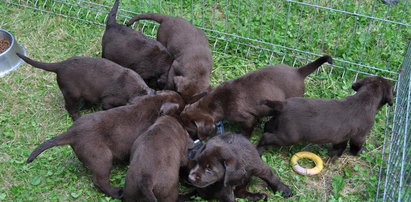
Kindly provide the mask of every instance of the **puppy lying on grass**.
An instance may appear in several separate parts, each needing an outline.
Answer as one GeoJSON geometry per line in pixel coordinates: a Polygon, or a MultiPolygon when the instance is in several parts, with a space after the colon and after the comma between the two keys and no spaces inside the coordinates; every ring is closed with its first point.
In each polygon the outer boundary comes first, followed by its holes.
{"type": "Polygon", "coordinates": [[[321,99],[299,98],[290,98],[285,101],[276,101],[264,100],[260,103],[270,107],[275,115],[270,121],[265,124],[264,133],[258,145],[259,154],[262,154],[267,145],[288,146],[302,142],[306,142],[318,144],[332,143],[329,154],[333,161],[342,155],[349,141],[351,154],[358,155],[361,151],[367,135],[374,124],[375,116],[379,108],[386,104],[393,105],[393,88],[391,83],[381,77],[374,76],[364,78],[354,83],[351,87],[357,92],[354,96],[349,96],[343,99],[321,99]]]}
{"type": "Polygon", "coordinates": [[[198,28],[194,26],[184,19],[177,17],[171,17],[160,14],[152,13],[147,13],[134,16],[127,24],[128,26],[132,25],[135,21],[146,19],[153,20],[161,24],[158,29],[157,40],[165,46],[174,58],[174,60],[168,76],[168,81],[166,89],[174,89],[181,94],[187,103],[191,102],[192,96],[210,90],[209,78],[213,67],[213,60],[206,35],[198,28]]]}
{"type": "Polygon", "coordinates": [[[70,145],[81,162],[93,172],[93,183],[105,193],[114,198],[120,199],[122,193],[122,189],[110,186],[109,176],[113,161],[117,161],[128,162],[129,158],[130,150],[135,139],[144,131],[153,124],[158,117],[162,106],[173,103],[183,108],[184,103],[180,95],[172,91],[159,92],[155,95],[150,95],[138,97],[133,100],[133,104],[115,108],[108,110],[85,115],[75,121],[73,125],[65,132],[44,142],[33,151],[27,161],[27,163],[31,163],[39,154],[46,150],[55,146],[70,145]]]}
{"type": "Polygon", "coordinates": [[[152,84],[162,89],[165,85],[167,81],[168,72],[173,61],[173,58],[168,52],[166,48],[158,41],[147,38],[142,34],[126,26],[116,23],[116,15],[119,4],[119,0],[116,0],[112,9],[108,16],[106,27],[102,40],[102,56],[123,66],[131,69],[138,73],[149,85],[152,84]]]}
{"type": "Polygon", "coordinates": [[[167,106],[164,104],[161,111],[164,116],[159,117],[153,125],[145,132],[136,139],[131,150],[130,166],[127,172],[123,201],[165,201],[175,202],[178,197],[178,193],[179,171],[181,166],[186,166],[188,162],[188,149],[193,146],[193,141],[185,130],[174,116],[178,110],[179,104],[171,104],[167,106]]]}
{"type": "Polygon", "coordinates": [[[329,56],[324,56],[298,69],[283,65],[269,66],[249,73],[239,78],[224,82],[198,101],[190,105],[187,105],[181,115],[184,125],[191,135],[196,135],[203,140],[214,131],[214,122],[222,120],[226,120],[238,122],[242,125],[242,134],[250,138],[254,126],[258,117],[269,115],[270,107],[255,104],[260,100],[266,99],[273,100],[283,100],[290,97],[303,97],[305,88],[304,80],[308,75],[314,71],[325,62],[332,63],[332,58],[329,56]]]}
{"type": "Polygon", "coordinates": [[[267,199],[267,195],[262,193],[251,193],[247,191],[247,187],[253,175],[264,180],[273,191],[281,191],[284,197],[289,197],[292,195],[291,191],[286,185],[281,182],[268,165],[261,160],[255,147],[248,139],[240,135],[232,133],[226,133],[212,138],[204,145],[199,150],[190,164],[191,170],[189,174],[189,180],[194,186],[198,187],[195,192],[185,196],[186,197],[193,194],[197,194],[207,200],[216,199],[223,201],[235,201],[235,197],[248,199],[254,201],[267,199]]]}
{"type": "Polygon", "coordinates": [[[154,92],[151,88],[149,88],[141,77],[137,73],[123,67],[113,62],[103,58],[75,57],[70,58],[61,62],[53,63],[44,63],[35,61],[18,53],[16,54],[29,64],[37,68],[56,73],[57,75],[57,82],[65,100],[65,107],[73,120],[77,120],[81,115],[79,109],[82,100],[92,104],[97,103],[101,103],[104,110],[119,106],[125,105],[134,96],[150,94],[154,92]]]}

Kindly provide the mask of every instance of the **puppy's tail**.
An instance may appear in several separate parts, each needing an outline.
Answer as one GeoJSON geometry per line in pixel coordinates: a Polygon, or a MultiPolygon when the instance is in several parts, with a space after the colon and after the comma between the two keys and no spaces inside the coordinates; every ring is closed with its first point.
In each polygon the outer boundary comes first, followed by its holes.
{"type": "Polygon", "coordinates": [[[271,108],[270,114],[272,114],[276,112],[277,112],[277,113],[282,111],[284,107],[285,103],[284,101],[279,101],[273,100],[275,101],[269,100],[261,100],[256,103],[259,105],[265,105],[271,108]]]}
{"type": "Polygon", "coordinates": [[[307,76],[313,72],[324,63],[327,62],[330,64],[333,64],[333,60],[332,57],[328,56],[323,56],[312,62],[304,66],[299,68],[298,70],[299,74],[305,78],[307,76]]]}
{"type": "Polygon", "coordinates": [[[37,68],[39,68],[47,71],[54,72],[56,73],[58,69],[59,65],[60,67],[59,63],[46,63],[35,61],[19,53],[16,53],[16,55],[22,59],[27,63],[37,68]]]}
{"type": "Polygon", "coordinates": [[[144,20],[153,20],[161,24],[165,19],[170,18],[167,16],[162,14],[154,13],[143,13],[145,14],[140,14],[135,16],[131,19],[130,19],[126,25],[129,26],[131,26],[135,21],[144,20]]]}
{"type": "Polygon", "coordinates": [[[108,17],[106,25],[108,25],[115,24],[116,22],[116,15],[118,10],[119,4],[119,0],[115,0],[115,2],[109,14],[108,13],[108,17]]]}
{"type": "Polygon", "coordinates": [[[69,144],[71,143],[73,134],[69,132],[65,132],[57,136],[47,140],[40,145],[33,151],[29,157],[26,162],[29,163],[30,163],[40,154],[44,151],[55,146],[59,146],[69,144]]]}

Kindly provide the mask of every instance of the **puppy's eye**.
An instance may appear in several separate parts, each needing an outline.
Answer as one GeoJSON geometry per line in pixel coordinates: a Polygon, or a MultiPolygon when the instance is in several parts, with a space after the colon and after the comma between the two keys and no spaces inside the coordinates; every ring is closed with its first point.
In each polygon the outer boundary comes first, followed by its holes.
{"type": "Polygon", "coordinates": [[[208,167],[208,168],[205,169],[206,173],[210,174],[214,171],[212,169],[208,167]]]}

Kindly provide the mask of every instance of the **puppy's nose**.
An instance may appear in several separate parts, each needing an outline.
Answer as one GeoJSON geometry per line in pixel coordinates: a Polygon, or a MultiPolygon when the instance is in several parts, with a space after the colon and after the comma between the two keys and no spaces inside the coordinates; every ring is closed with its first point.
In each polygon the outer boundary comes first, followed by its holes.
{"type": "Polygon", "coordinates": [[[189,180],[193,182],[195,182],[199,180],[201,178],[199,176],[193,173],[190,173],[189,176],[189,180]]]}

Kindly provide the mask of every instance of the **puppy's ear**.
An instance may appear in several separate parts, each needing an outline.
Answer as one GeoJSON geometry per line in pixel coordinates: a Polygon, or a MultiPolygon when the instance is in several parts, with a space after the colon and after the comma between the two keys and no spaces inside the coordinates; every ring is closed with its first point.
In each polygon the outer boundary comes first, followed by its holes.
{"type": "Polygon", "coordinates": [[[388,81],[384,80],[386,81],[384,82],[386,86],[384,88],[384,97],[385,103],[383,104],[388,103],[388,105],[392,106],[394,102],[393,92],[393,88],[392,84],[388,81]]]}
{"type": "Polygon", "coordinates": [[[232,186],[242,184],[244,179],[246,178],[246,173],[244,165],[240,162],[237,159],[232,151],[227,148],[222,148],[220,149],[224,164],[225,169],[224,182],[224,186],[228,186],[230,185],[232,186]]]}
{"type": "Polygon", "coordinates": [[[272,110],[277,111],[282,111],[283,107],[284,109],[284,104],[286,104],[282,101],[277,101],[265,100],[261,100],[257,102],[257,104],[262,105],[266,105],[272,109],[272,110]]]}
{"type": "Polygon", "coordinates": [[[179,108],[179,104],[177,103],[167,102],[163,104],[160,109],[160,115],[172,115],[176,114],[179,108]]]}
{"type": "Polygon", "coordinates": [[[352,84],[352,88],[354,91],[358,91],[364,84],[364,79],[361,79],[356,82],[352,84]]]}
{"type": "Polygon", "coordinates": [[[392,106],[394,102],[392,90],[389,92],[388,93],[388,98],[387,96],[386,100],[389,106],[392,106]]]}
{"type": "Polygon", "coordinates": [[[182,76],[176,76],[173,78],[175,85],[176,91],[178,92],[182,92],[186,91],[187,88],[189,88],[190,83],[189,79],[186,78],[182,76]]]}
{"type": "Polygon", "coordinates": [[[182,113],[180,115],[180,119],[182,123],[182,125],[186,130],[189,134],[192,139],[198,139],[197,136],[197,128],[196,126],[186,114],[182,113]]]}
{"type": "Polygon", "coordinates": [[[186,104],[191,104],[196,102],[203,97],[209,93],[205,91],[204,91],[202,92],[201,92],[197,94],[196,94],[192,97],[191,98],[189,102],[186,104]]]}

